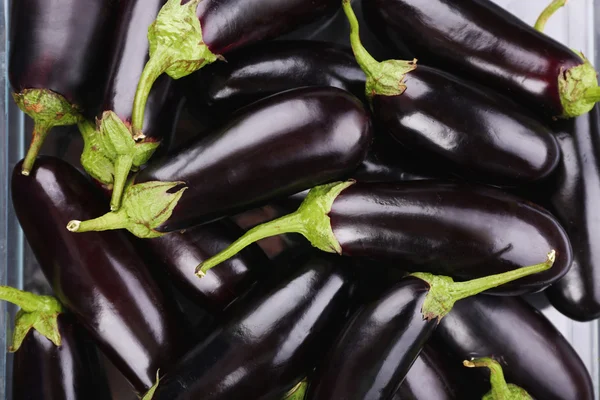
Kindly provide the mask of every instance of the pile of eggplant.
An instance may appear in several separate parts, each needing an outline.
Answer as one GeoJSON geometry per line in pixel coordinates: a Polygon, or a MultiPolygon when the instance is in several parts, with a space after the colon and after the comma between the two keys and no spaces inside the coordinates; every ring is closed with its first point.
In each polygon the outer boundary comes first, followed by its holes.
{"type": "Polygon", "coordinates": [[[521,296],[543,292],[558,311],[579,322],[600,318],[600,171],[600,91],[596,71],[585,57],[541,32],[565,0],[552,1],[532,27],[488,0],[15,0],[10,18],[9,78],[16,104],[33,122],[31,145],[24,159],[14,167],[10,188],[18,221],[53,293],[31,292],[0,286],[0,299],[20,306],[9,351],[13,353],[12,400],[183,400],[471,400],[595,400],[592,380],[580,357],[556,328],[521,296]],[[79,145],[77,157],[57,157],[48,150],[61,127],[70,127],[67,141],[79,145]],[[130,383],[125,392],[114,392],[114,368],[130,383]]]}

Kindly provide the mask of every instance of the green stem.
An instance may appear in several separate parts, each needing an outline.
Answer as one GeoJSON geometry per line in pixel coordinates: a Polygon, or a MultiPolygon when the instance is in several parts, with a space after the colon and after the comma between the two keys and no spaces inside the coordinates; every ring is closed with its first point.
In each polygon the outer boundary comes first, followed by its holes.
{"type": "Polygon", "coordinates": [[[22,168],[21,173],[26,176],[29,176],[30,172],[37,157],[40,151],[49,132],[54,126],[53,124],[46,121],[42,121],[34,119],[34,126],[32,140],[28,150],[25,158],[22,164],[22,168]]]}
{"type": "Polygon", "coordinates": [[[351,30],[350,39],[353,52],[360,67],[366,74],[372,76],[371,69],[379,64],[379,62],[369,54],[361,42],[359,28],[360,30],[359,22],[352,8],[350,0],[343,0],[343,9],[349,22],[351,30]]]}
{"type": "Polygon", "coordinates": [[[540,32],[543,32],[545,28],[547,22],[550,17],[555,14],[555,12],[567,4],[567,0],[553,0],[542,12],[535,23],[534,28],[540,32]]]}
{"type": "Polygon", "coordinates": [[[593,102],[597,102],[600,101],[600,87],[596,86],[597,87],[591,87],[586,89],[584,97],[585,97],[585,99],[593,102]]]}
{"type": "Polygon", "coordinates": [[[121,155],[117,156],[114,165],[114,182],[110,205],[111,211],[117,211],[120,207],[125,185],[133,164],[133,154],[128,154],[126,155],[121,155]]]}
{"type": "Polygon", "coordinates": [[[306,395],[306,392],[308,387],[308,383],[306,379],[300,382],[284,395],[283,400],[304,400],[306,395]]]}
{"type": "Polygon", "coordinates": [[[490,379],[492,387],[492,391],[501,399],[511,399],[511,392],[505,379],[502,368],[498,362],[490,358],[480,358],[469,361],[465,360],[463,363],[464,366],[470,368],[475,368],[484,367],[490,369],[490,379]]]}
{"type": "Polygon", "coordinates": [[[425,300],[423,307],[423,314],[426,319],[436,319],[441,320],[452,308],[456,301],[481,293],[485,291],[519,279],[533,274],[542,272],[551,268],[555,260],[556,254],[553,249],[547,256],[547,260],[542,263],[517,269],[464,282],[455,282],[449,277],[418,272],[411,275],[430,283],[430,290],[425,300]]]}
{"type": "Polygon", "coordinates": [[[153,85],[159,76],[163,74],[171,63],[171,59],[166,52],[158,51],[152,54],[144,68],[139,80],[135,95],[132,113],[132,119],[133,137],[140,137],[143,127],[146,104],[153,85]]]}
{"type": "Polygon", "coordinates": [[[62,312],[62,306],[52,296],[43,296],[20,290],[12,287],[4,286],[0,286],[0,300],[6,301],[14,304],[20,307],[25,312],[62,312]]]}
{"type": "Polygon", "coordinates": [[[80,233],[94,231],[102,231],[120,229],[126,229],[128,221],[126,214],[120,211],[116,212],[109,212],[97,218],[85,221],[71,220],[67,225],[67,229],[72,232],[80,233]]]}
{"type": "Polygon", "coordinates": [[[296,212],[257,226],[250,230],[224,250],[197,266],[196,275],[203,278],[210,269],[233,256],[250,244],[265,238],[286,233],[299,233],[309,240],[313,246],[323,251],[341,254],[342,249],[333,232],[328,215],[334,201],[342,191],[356,182],[351,180],[343,182],[339,182],[318,186],[310,190],[305,199],[296,212]]]}

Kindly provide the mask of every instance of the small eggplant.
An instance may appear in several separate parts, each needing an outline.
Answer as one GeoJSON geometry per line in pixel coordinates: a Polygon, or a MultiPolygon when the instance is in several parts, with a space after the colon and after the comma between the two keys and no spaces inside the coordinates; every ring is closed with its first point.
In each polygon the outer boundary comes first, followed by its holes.
{"type": "Polygon", "coordinates": [[[14,352],[12,396],[12,400],[111,400],[108,383],[95,347],[85,332],[75,321],[72,315],[65,313],[61,304],[54,297],[36,295],[6,286],[0,286],[0,300],[10,301],[21,308],[16,317],[12,344],[9,351],[14,352]]]}
{"type": "Polygon", "coordinates": [[[168,0],[149,29],[148,34],[150,45],[150,58],[141,77],[135,96],[132,120],[134,133],[142,128],[146,100],[155,80],[165,72],[176,80],[220,59],[224,60],[223,54],[256,42],[273,38],[328,13],[332,13],[337,9],[338,0],[276,0],[272,1],[254,0],[168,0]]]}
{"type": "Polygon", "coordinates": [[[600,240],[600,213],[595,205],[600,203],[600,108],[597,107],[588,114],[577,118],[569,129],[557,136],[563,155],[555,187],[551,188],[550,208],[565,228],[573,244],[574,255],[573,268],[559,281],[550,287],[546,293],[553,306],[570,318],[580,321],[591,321],[600,317],[600,250],[597,245],[600,240]]]}
{"type": "Polygon", "coordinates": [[[276,95],[255,103],[236,116],[226,125],[209,136],[187,145],[177,152],[151,163],[132,179],[135,184],[128,187],[125,193],[123,206],[115,213],[110,213],[91,221],[70,221],[68,229],[75,232],[124,228],[142,238],[158,237],[165,233],[184,229],[257,207],[277,198],[282,198],[320,184],[333,181],[351,173],[363,160],[373,138],[368,114],[358,99],[338,88],[303,88],[276,95]]]}
{"type": "Polygon", "coordinates": [[[111,33],[114,25],[116,2],[109,0],[65,0],[50,2],[46,0],[19,0],[12,3],[10,38],[10,51],[8,73],[13,92],[13,97],[19,108],[35,121],[33,137],[23,165],[22,173],[27,176],[46,137],[52,127],[77,124],[85,110],[87,115],[94,115],[99,107],[101,95],[108,67],[111,33]]]}
{"type": "Polygon", "coordinates": [[[490,369],[490,380],[492,389],[483,398],[483,400],[509,399],[512,400],[534,400],[525,390],[513,384],[508,384],[505,380],[501,365],[496,360],[485,357],[471,360],[465,360],[463,363],[465,367],[474,368],[484,367],[490,369]]]}
{"type": "Polygon", "coordinates": [[[84,236],[71,234],[63,228],[72,212],[88,216],[105,211],[105,198],[85,176],[64,161],[50,157],[39,157],[28,178],[19,173],[20,163],[15,167],[12,178],[12,198],[16,213],[25,235],[46,277],[61,303],[74,315],[106,355],[138,391],[145,391],[152,385],[157,369],[166,370],[186,349],[186,329],[177,316],[174,305],[159,289],[128,237],[118,232],[96,233],[84,236]]]}
{"type": "Polygon", "coordinates": [[[528,107],[534,108],[547,116],[569,118],[587,113],[600,98],[600,90],[594,68],[586,58],[531,27],[490,0],[362,0],[367,20],[385,40],[403,47],[407,45],[417,58],[427,64],[439,67],[493,88],[528,107]]]}
{"type": "Polygon", "coordinates": [[[178,400],[198,398],[205,400],[217,400],[246,399],[261,400],[281,398],[317,364],[319,356],[325,352],[343,325],[350,303],[350,297],[353,285],[347,269],[339,266],[330,259],[313,257],[304,265],[282,281],[273,289],[247,302],[233,317],[179,361],[177,367],[160,379],[154,393],[144,397],[144,400],[178,400]]]}
{"type": "Polygon", "coordinates": [[[231,244],[243,231],[230,221],[219,221],[212,224],[193,228],[182,232],[174,232],[166,236],[141,241],[140,245],[152,255],[156,269],[165,271],[170,279],[188,298],[192,299],[198,304],[212,312],[220,312],[250,287],[256,280],[260,272],[266,270],[269,265],[269,261],[262,251],[256,246],[250,247],[219,269],[208,275],[206,280],[197,278],[194,273],[196,265],[231,244]]]}
{"type": "Polygon", "coordinates": [[[497,185],[510,186],[529,183],[547,177],[556,167],[560,159],[560,151],[551,130],[529,115],[521,111],[517,105],[488,91],[436,69],[416,65],[415,61],[390,60],[378,62],[367,52],[360,42],[358,21],[348,0],[343,0],[343,6],[351,25],[351,42],[357,61],[367,76],[366,95],[370,100],[376,122],[395,139],[428,160],[461,176],[485,183],[497,185]]]}
{"type": "Polygon", "coordinates": [[[465,282],[454,282],[451,278],[420,273],[404,278],[390,290],[378,299],[356,312],[326,357],[325,364],[312,382],[306,400],[383,400],[392,398],[397,391],[423,347],[439,323],[452,309],[455,302],[509,282],[519,277],[541,272],[551,268],[554,261],[554,252],[550,252],[547,261],[537,265],[465,282]]]}
{"type": "Polygon", "coordinates": [[[524,265],[530,265],[543,258],[549,249],[555,249],[558,255],[557,261],[552,269],[541,274],[525,278],[494,290],[492,294],[517,295],[542,290],[565,275],[571,265],[572,253],[570,242],[564,230],[552,216],[542,208],[496,189],[430,181],[417,181],[392,184],[378,183],[372,184],[348,181],[323,185],[312,189],[296,212],[253,228],[229,247],[198,266],[197,273],[200,277],[213,267],[236,253],[247,245],[263,238],[284,233],[301,233],[316,247],[324,251],[346,255],[389,260],[413,271],[423,271],[464,280],[468,280],[515,269],[524,265]]]}
{"type": "MultiPolygon", "coordinates": [[[[570,344],[542,314],[523,300],[515,297],[475,296],[457,303],[452,311],[440,322],[433,339],[447,352],[447,356],[459,363],[474,357],[487,357],[491,355],[500,362],[508,381],[524,389],[535,399],[552,400],[595,400],[592,380],[584,364],[570,344]]],[[[478,369],[473,371],[472,381],[481,378],[487,380],[489,376],[478,369]]]]}

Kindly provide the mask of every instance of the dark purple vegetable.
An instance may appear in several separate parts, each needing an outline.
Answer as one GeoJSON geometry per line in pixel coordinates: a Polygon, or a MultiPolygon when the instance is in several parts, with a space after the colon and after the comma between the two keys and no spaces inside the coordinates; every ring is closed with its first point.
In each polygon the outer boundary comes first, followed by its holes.
{"type": "Polygon", "coordinates": [[[144,240],[140,243],[150,254],[156,268],[164,271],[173,283],[189,298],[210,311],[219,312],[247,290],[255,282],[261,271],[265,271],[269,266],[269,261],[262,251],[256,246],[250,247],[236,257],[229,260],[223,267],[206,276],[206,280],[197,278],[194,273],[197,264],[227,247],[244,232],[233,223],[228,221],[219,221],[212,224],[202,226],[152,239],[144,240]]]}
{"type": "Polygon", "coordinates": [[[550,253],[546,262],[533,266],[514,271],[465,282],[454,282],[447,277],[418,273],[403,279],[378,299],[356,312],[326,357],[326,361],[312,380],[306,400],[381,400],[393,398],[417,357],[436,327],[457,301],[511,281],[521,276],[533,274],[549,269],[554,261],[554,253],[550,253]]]}
{"type": "Polygon", "coordinates": [[[364,97],[365,75],[357,64],[351,51],[346,48],[322,42],[302,41],[269,41],[235,51],[227,55],[227,63],[213,64],[178,81],[179,85],[186,95],[188,100],[187,104],[191,112],[202,120],[222,120],[228,117],[231,112],[266,97],[288,90],[308,86],[331,86],[346,90],[360,98],[364,97]]]}
{"type": "Polygon", "coordinates": [[[206,400],[252,399],[256,400],[279,399],[309,372],[328,348],[344,322],[350,303],[352,280],[346,269],[337,265],[330,259],[313,257],[294,273],[281,281],[275,288],[245,303],[232,318],[191,351],[178,363],[177,367],[160,380],[154,396],[148,395],[143,399],[168,400],[200,398],[206,400]]]}
{"type": "Polygon", "coordinates": [[[35,121],[32,141],[23,166],[23,174],[27,176],[48,132],[55,126],[76,124],[82,117],[82,112],[89,116],[95,114],[100,104],[101,93],[108,66],[111,32],[114,26],[116,2],[111,0],[90,0],[72,1],[21,0],[13,2],[10,24],[9,80],[14,91],[13,97],[19,108],[35,121]]]}
{"type": "Polygon", "coordinates": [[[21,226],[45,275],[58,298],[74,315],[96,341],[99,347],[139,392],[146,390],[153,384],[158,369],[165,370],[186,349],[185,328],[179,320],[169,299],[165,298],[127,237],[119,232],[96,233],[88,235],[74,235],[63,229],[71,213],[89,216],[105,211],[105,198],[82,174],[65,162],[55,158],[40,157],[28,178],[19,173],[20,163],[15,167],[12,178],[12,200],[21,226]]]}
{"type": "Polygon", "coordinates": [[[450,276],[459,280],[467,280],[512,270],[524,265],[530,265],[543,258],[550,248],[558,253],[557,262],[551,270],[505,285],[492,294],[515,295],[542,290],[565,275],[571,265],[572,253],[570,242],[563,228],[549,213],[540,207],[493,188],[429,181],[417,181],[392,184],[379,183],[373,184],[348,181],[324,185],[313,188],[296,212],[253,228],[229,247],[198,266],[197,272],[199,276],[254,241],[283,233],[300,232],[316,247],[324,251],[345,255],[389,260],[411,271],[423,271],[450,276]]]}
{"type": "Polygon", "coordinates": [[[367,21],[386,40],[403,47],[407,46],[421,62],[444,69],[491,87],[531,108],[551,117],[574,117],[588,112],[600,97],[596,72],[587,59],[531,27],[490,0],[434,0],[430,1],[414,0],[362,0],[367,21]]]}
{"type": "Polygon", "coordinates": [[[558,164],[560,157],[559,148],[550,130],[528,114],[522,112],[517,105],[488,91],[435,69],[416,65],[414,61],[389,60],[379,63],[367,52],[360,42],[358,21],[350,5],[350,0],[345,0],[343,5],[351,25],[351,41],[358,62],[367,75],[366,90],[371,103],[375,118],[381,129],[440,169],[451,171],[459,175],[486,183],[509,186],[528,183],[547,177],[558,164]]]}
{"type": "MultiPolygon", "coordinates": [[[[452,311],[442,320],[433,337],[456,363],[476,357],[487,357],[491,355],[501,363],[507,380],[525,390],[537,400],[563,400],[567,399],[590,400],[595,398],[591,379],[582,361],[568,342],[546,318],[523,300],[515,297],[476,296],[457,303],[452,311]]],[[[489,374],[477,368],[473,373],[472,380],[482,379],[489,380],[489,374]]]]}
{"type": "Polygon", "coordinates": [[[133,103],[138,82],[149,56],[148,27],[153,21],[166,0],[126,0],[121,6],[112,44],[110,58],[111,65],[102,102],[102,110],[111,110],[111,114],[98,114],[99,136],[94,130],[90,135],[82,132],[86,143],[85,150],[82,156],[82,164],[91,175],[105,185],[114,185],[110,208],[119,209],[123,187],[131,169],[139,167],[147,161],[160,144],[164,152],[169,144],[170,137],[175,127],[180,101],[172,89],[172,80],[165,76],[158,79],[149,95],[145,111],[143,124],[133,139],[130,125],[132,116],[133,103]],[[103,122],[109,115],[114,118],[113,123],[122,129],[114,129],[114,133],[107,132],[103,122]],[[103,164],[98,164],[98,157],[109,159],[103,164]]]}
{"type": "Polygon", "coordinates": [[[465,360],[463,363],[464,366],[470,368],[488,368],[490,372],[490,377],[491,389],[484,397],[484,399],[500,399],[523,400],[534,400],[525,390],[513,384],[506,383],[502,368],[499,362],[491,358],[484,357],[471,360],[465,360]]]}
{"type": "Polygon", "coordinates": [[[337,88],[304,88],[279,94],[253,104],[223,127],[209,136],[187,145],[169,156],[151,163],[134,178],[134,185],[130,186],[125,194],[123,207],[116,213],[110,213],[91,221],[72,221],[67,228],[77,232],[124,228],[145,239],[211,221],[262,205],[273,199],[281,198],[325,182],[329,182],[351,173],[364,158],[372,139],[372,135],[367,111],[355,97],[337,88]]]}
{"type": "Polygon", "coordinates": [[[36,295],[10,287],[0,286],[0,299],[14,303],[21,308],[15,320],[13,339],[9,351],[14,352],[13,368],[12,400],[111,400],[106,377],[95,347],[85,332],[75,321],[72,315],[65,314],[62,306],[54,297],[36,295]]]}
{"type": "Polygon", "coordinates": [[[551,187],[553,192],[550,198],[551,209],[565,228],[573,245],[573,266],[570,272],[546,292],[553,306],[570,318],[582,321],[591,321],[600,317],[600,255],[598,245],[600,238],[600,212],[596,206],[600,201],[600,109],[597,107],[588,114],[575,119],[567,131],[557,136],[563,154],[555,187],[551,187]]]}
{"type": "Polygon", "coordinates": [[[148,94],[154,82],[161,74],[166,73],[174,79],[179,79],[219,59],[223,60],[223,55],[231,51],[256,42],[273,38],[330,12],[333,13],[338,7],[338,0],[277,0],[273,1],[251,0],[168,0],[149,29],[148,36],[150,44],[150,59],[145,68],[139,83],[135,97],[132,123],[134,131],[141,129],[148,94]]]}

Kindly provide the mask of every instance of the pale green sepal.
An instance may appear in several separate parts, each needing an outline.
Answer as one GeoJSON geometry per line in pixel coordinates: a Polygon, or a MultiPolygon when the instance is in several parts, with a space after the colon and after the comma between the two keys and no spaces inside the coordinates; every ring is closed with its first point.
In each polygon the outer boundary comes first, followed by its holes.
{"type": "Polygon", "coordinates": [[[13,98],[20,110],[32,118],[37,121],[44,121],[45,124],[51,126],[64,126],[77,124],[81,117],[78,107],[67,101],[62,95],[47,89],[26,89],[18,93],[13,93],[13,98]]]}
{"type": "Polygon", "coordinates": [[[182,6],[181,0],[169,0],[161,9],[156,19],[148,30],[148,37],[150,48],[150,58],[161,55],[163,70],[175,80],[190,74],[208,64],[216,61],[219,57],[211,52],[208,47],[203,41],[201,25],[196,13],[200,0],[192,0],[182,6]]]}
{"type": "Polygon", "coordinates": [[[82,165],[88,174],[101,183],[111,189],[114,181],[114,166],[112,161],[108,158],[102,150],[102,145],[100,135],[93,125],[87,121],[81,121],[78,126],[84,142],[84,148],[80,160],[82,165]]]}
{"type": "Polygon", "coordinates": [[[374,64],[365,72],[367,76],[366,85],[366,95],[369,99],[376,95],[387,96],[397,96],[403,94],[406,89],[405,81],[406,75],[417,68],[417,59],[411,61],[401,60],[388,60],[374,64]]]}
{"type": "Polygon", "coordinates": [[[308,381],[304,380],[300,382],[289,391],[285,394],[282,400],[304,400],[306,395],[306,392],[308,388],[308,381]]]}
{"type": "Polygon", "coordinates": [[[584,114],[590,111],[598,100],[585,95],[589,89],[598,88],[597,72],[588,60],[582,53],[577,53],[583,59],[583,64],[571,68],[567,70],[561,70],[558,79],[559,94],[561,103],[563,108],[563,114],[560,118],[573,118],[584,114]]]}
{"type": "Polygon", "coordinates": [[[157,389],[160,382],[160,376],[159,374],[160,370],[157,370],[156,376],[156,380],[153,386],[145,393],[141,399],[142,400],[152,400],[153,397],[157,389]]]}
{"type": "Polygon", "coordinates": [[[422,308],[423,319],[432,320],[436,319],[439,321],[451,311],[456,301],[456,299],[450,294],[455,283],[451,277],[445,276],[439,276],[428,273],[415,273],[410,274],[425,281],[431,286],[429,292],[425,298],[422,308]]]}
{"type": "Polygon", "coordinates": [[[132,161],[133,161],[133,167],[137,169],[141,166],[147,163],[152,156],[156,150],[160,146],[160,142],[146,141],[145,142],[137,143],[135,149],[132,161]]]}

